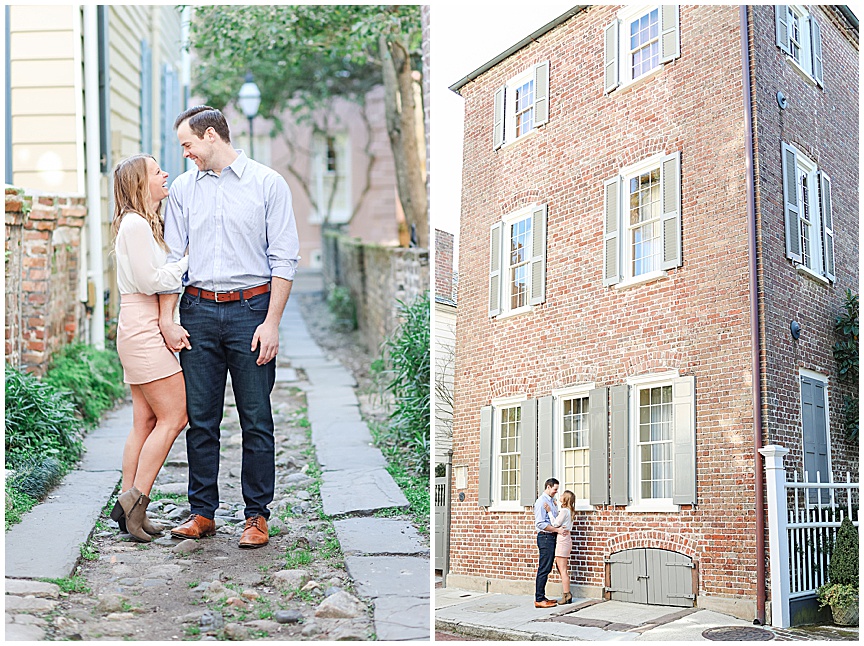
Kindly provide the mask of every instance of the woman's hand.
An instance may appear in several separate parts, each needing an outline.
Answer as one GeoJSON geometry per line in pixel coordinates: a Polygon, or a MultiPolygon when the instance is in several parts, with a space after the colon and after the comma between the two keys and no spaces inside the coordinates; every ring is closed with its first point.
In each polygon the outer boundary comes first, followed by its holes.
{"type": "Polygon", "coordinates": [[[548,513],[552,513],[552,510],[550,506],[547,502],[544,502],[544,507],[547,512],[548,513]]]}

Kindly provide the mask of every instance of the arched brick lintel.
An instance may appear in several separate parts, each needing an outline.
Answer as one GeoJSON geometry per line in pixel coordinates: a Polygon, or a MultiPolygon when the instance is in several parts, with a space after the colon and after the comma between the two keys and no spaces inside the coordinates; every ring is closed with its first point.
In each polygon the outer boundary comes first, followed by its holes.
{"type": "Polygon", "coordinates": [[[671,534],[660,531],[642,531],[623,534],[612,537],[607,543],[607,555],[628,549],[647,548],[663,549],[679,553],[694,559],[696,558],[696,550],[692,541],[684,535],[678,534],[671,534]]]}

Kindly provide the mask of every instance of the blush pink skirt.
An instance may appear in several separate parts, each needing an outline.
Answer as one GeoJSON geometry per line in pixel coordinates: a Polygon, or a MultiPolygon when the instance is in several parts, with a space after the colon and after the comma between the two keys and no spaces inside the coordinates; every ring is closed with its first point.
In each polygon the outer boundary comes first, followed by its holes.
{"type": "Polygon", "coordinates": [[[117,350],[124,369],[124,382],[130,384],[142,384],[168,377],[182,371],[177,359],[165,344],[158,325],[159,306],[158,295],[130,294],[122,294],[118,321],[117,342],[117,350]]]}
{"type": "Polygon", "coordinates": [[[556,540],[555,557],[569,557],[572,549],[572,536],[569,534],[565,536],[559,533],[556,540]]]}

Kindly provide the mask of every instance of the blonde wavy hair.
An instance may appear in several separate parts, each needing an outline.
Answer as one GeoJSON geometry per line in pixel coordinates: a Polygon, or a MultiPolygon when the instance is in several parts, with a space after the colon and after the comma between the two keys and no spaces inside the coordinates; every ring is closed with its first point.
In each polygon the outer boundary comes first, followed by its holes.
{"type": "Polygon", "coordinates": [[[574,505],[575,501],[575,494],[569,490],[565,490],[561,495],[559,499],[561,506],[569,509],[571,513],[571,518],[575,517],[575,509],[574,505]]]}
{"type": "Polygon", "coordinates": [[[140,153],[131,156],[118,163],[114,170],[114,217],[112,223],[112,234],[116,238],[122,220],[126,213],[131,212],[138,213],[149,223],[156,241],[165,251],[169,250],[164,238],[164,222],[161,216],[161,204],[155,211],[152,206],[152,199],[149,187],[149,181],[147,163],[148,158],[156,161],[154,157],[148,154],[140,153]]]}

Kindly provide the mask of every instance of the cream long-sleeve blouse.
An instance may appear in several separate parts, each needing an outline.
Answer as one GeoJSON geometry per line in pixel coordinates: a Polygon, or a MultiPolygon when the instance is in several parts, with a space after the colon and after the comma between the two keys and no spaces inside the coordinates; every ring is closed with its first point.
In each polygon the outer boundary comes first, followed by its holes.
{"type": "Polygon", "coordinates": [[[131,294],[136,293],[149,295],[177,289],[182,285],[182,277],[188,267],[188,255],[177,262],[166,263],[167,253],[156,242],[151,227],[139,213],[127,212],[122,219],[115,242],[115,250],[117,265],[117,280],[120,294],[131,294]]]}

